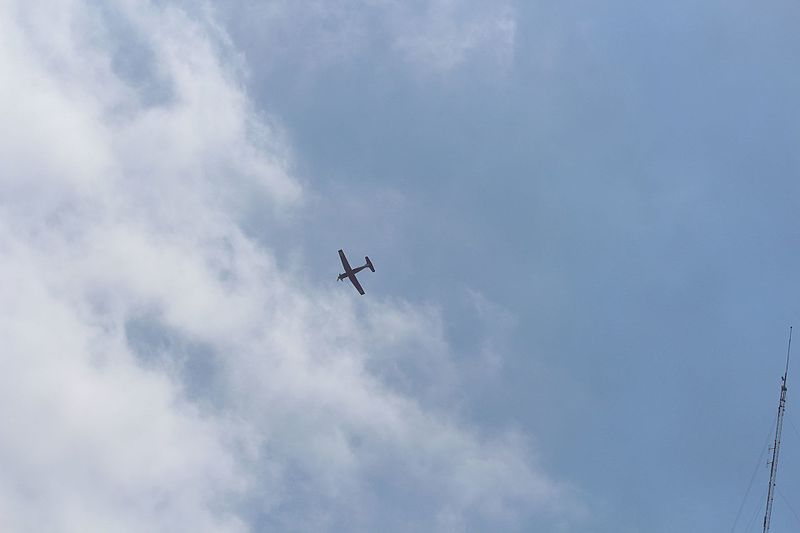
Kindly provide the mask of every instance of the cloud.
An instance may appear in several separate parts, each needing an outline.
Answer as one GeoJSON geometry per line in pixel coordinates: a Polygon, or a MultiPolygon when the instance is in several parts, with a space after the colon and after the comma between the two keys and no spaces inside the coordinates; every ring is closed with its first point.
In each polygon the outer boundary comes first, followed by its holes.
{"type": "Polygon", "coordinates": [[[436,71],[449,71],[466,62],[471,56],[485,54],[491,58],[491,62],[505,68],[513,58],[516,25],[513,10],[507,3],[476,4],[454,0],[436,0],[427,4],[423,12],[415,12],[407,8],[400,24],[395,26],[394,47],[403,53],[407,60],[436,71]]]}
{"type": "Polygon", "coordinates": [[[308,70],[316,70],[357,61],[376,47],[386,49],[397,58],[425,74],[447,73],[473,60],[504,69],[508,67],[513,59],[516,24],[514,9],[510,2],[504,0],[492,3],[452,0],[434,0],[427,2],[410,2],[391,0],[311,0],[303,2],[279,1],[254,5],[248,2],[233,2],[234,26],[247,25],[250,31],[243,32],[259,41],[259,62],[280,63],[283,58],[301,59],[308,70]]]}
{"type": "Polygon", "coordinates": [[[258,117],[239,81],[235,51],[205,10],[187,11],[172,4],[122,0],[110,9],[75,0],[68,2],[5,2],[0,9],[0,57],[6,73],[0,80],[0,160],[0,260],[3,349],[0,406],[5,436],[0,441],[0,514],[8,531],[115,531],[382,530],[459,530],[474,522],[511,527],[533,514],[564,516],[575,506],[567,488],[540,472],[527,437],[517,431],[489,437],[463,420],[444,396],[430,393],[439,384],[458,385],[458,370],[437,309],[372,297],[356,300],[350,292],[308,285],[279,267],[273,253],[242,230],[242,214],[256,205],[276,217],[304,207],[305,187],[290,175],[291,154],[276,128],[258,117]]]}

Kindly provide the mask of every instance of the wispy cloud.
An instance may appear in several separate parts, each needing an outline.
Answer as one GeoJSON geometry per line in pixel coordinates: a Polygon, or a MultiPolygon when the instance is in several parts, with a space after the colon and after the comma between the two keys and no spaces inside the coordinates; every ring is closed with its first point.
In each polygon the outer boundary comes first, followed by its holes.
{"type": "Polygon", "coordinates": [[[211,21],[172,6],[131,0],[103,13],[82,2],[6,3],[0,9],[0,59],[6,72],[0,81],[0,158],[1,331],[3,338],[0,415],[5,425],[0,451],[0,513],[9,531],[243,531],[271,526],[284,530],[401,530],[412,523],[422,530],[461,529],[472,520],[506,525],[531,512],[562,513],[573,505],[563,486],[541,473],[525,435],[513,432],[490,437],[467,425],[443,402],[401,384],[402,365],[424,353],[442,372],[457,375],[437,310],[405,303],[356,300],[349,293],[307,285],[278,267],[271,252],[242,232],[240,209],[254,198],[278,212],[303,208],[304,189],[287,171],[291,156],[274,131],[258,120],[236,76],[222,59],[237,55],[211,21]]]}
{"type": "Polygon", "coordinates": [[[393,45],[410,61],[434,71],[450,71],[475,56],[489,58],[490,62],[503,68],[507,68],[513,58],[516,24],[512,7],[504,2],[482,3],[460,2],[456,0],[436,0],[425,5],[424,9],[417,11],[405,7],[403,16],[391,19],[401,21],[393,26],[395,31],[393,45]]]}
{"type": "Polygon", "coordinates": [[[292,2],[281,0],[257,5],[246,2],[234,2],[239,19],[233,22],[236,26],[251,24],[259,30],[245,32],[259,40],[260,60],[269,63],[279,62],[285,57],[300,58],[310,70],[327,68],[357,61],[375,48],[384,48],[423,74],[447,73],[473,60],[505,70],[513,59],[516,23],[512,4],[505,0],[490,3],[452,0],[435,0],[428,2],[410,2],[391,0],[345,0],[292,2]]]}

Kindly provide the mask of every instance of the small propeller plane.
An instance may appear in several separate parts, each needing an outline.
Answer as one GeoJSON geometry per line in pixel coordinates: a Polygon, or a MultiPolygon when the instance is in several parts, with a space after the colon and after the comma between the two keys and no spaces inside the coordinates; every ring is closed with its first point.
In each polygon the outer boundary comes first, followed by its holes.
{"type": "Polygon", "coordinates": [[[346,271],[338,276],[338,281],[342,281],[343,279],[348,278],[360,294],[364,295],[365,293],[361,285],[356,277],[356,273],[368,267],[373,273],[375,270],[369,258],[365,256],[366,264],[362,266],[352,269],[342,249],[338,251],[343,266],[346,271]]]}

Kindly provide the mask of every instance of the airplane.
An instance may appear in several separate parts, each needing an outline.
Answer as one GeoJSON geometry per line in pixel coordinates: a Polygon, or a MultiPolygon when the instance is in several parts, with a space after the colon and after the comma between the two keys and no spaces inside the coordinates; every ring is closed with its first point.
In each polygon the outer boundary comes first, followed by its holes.
{"type": "Polygon", "coordinates": [[[368,267],[373,273],[375,270],[369,258],[370,257],[365,257],[366,262],[365,266],[361,266],[354,269],[350,266],[348,261],[342,249],[338,251],[343,266],[346,271],[338,276],[338,281],[342,281],[343,279],[348,278],[360,294],[364,295],[365,293],[361,285],[357,279],[355,274],[368,267]]]}

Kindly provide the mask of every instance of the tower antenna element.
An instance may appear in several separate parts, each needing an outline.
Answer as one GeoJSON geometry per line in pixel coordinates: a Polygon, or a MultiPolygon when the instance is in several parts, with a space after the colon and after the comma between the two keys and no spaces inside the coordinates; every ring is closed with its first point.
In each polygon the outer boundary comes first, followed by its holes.
{"type": "Polygon", "coordinates": [[[770,465],[770,475],[765,513],[763,525],[763,533],[768,533],[769,529],[772,511],[780,446],[783,420],[784,416],[787,390],[787,382],[792,333],[792,327],[790,326],[786,363],[784,375],[781,379],[781,391],[777,417],[774,445],[772,449],[773,453],[770,465]]]}

